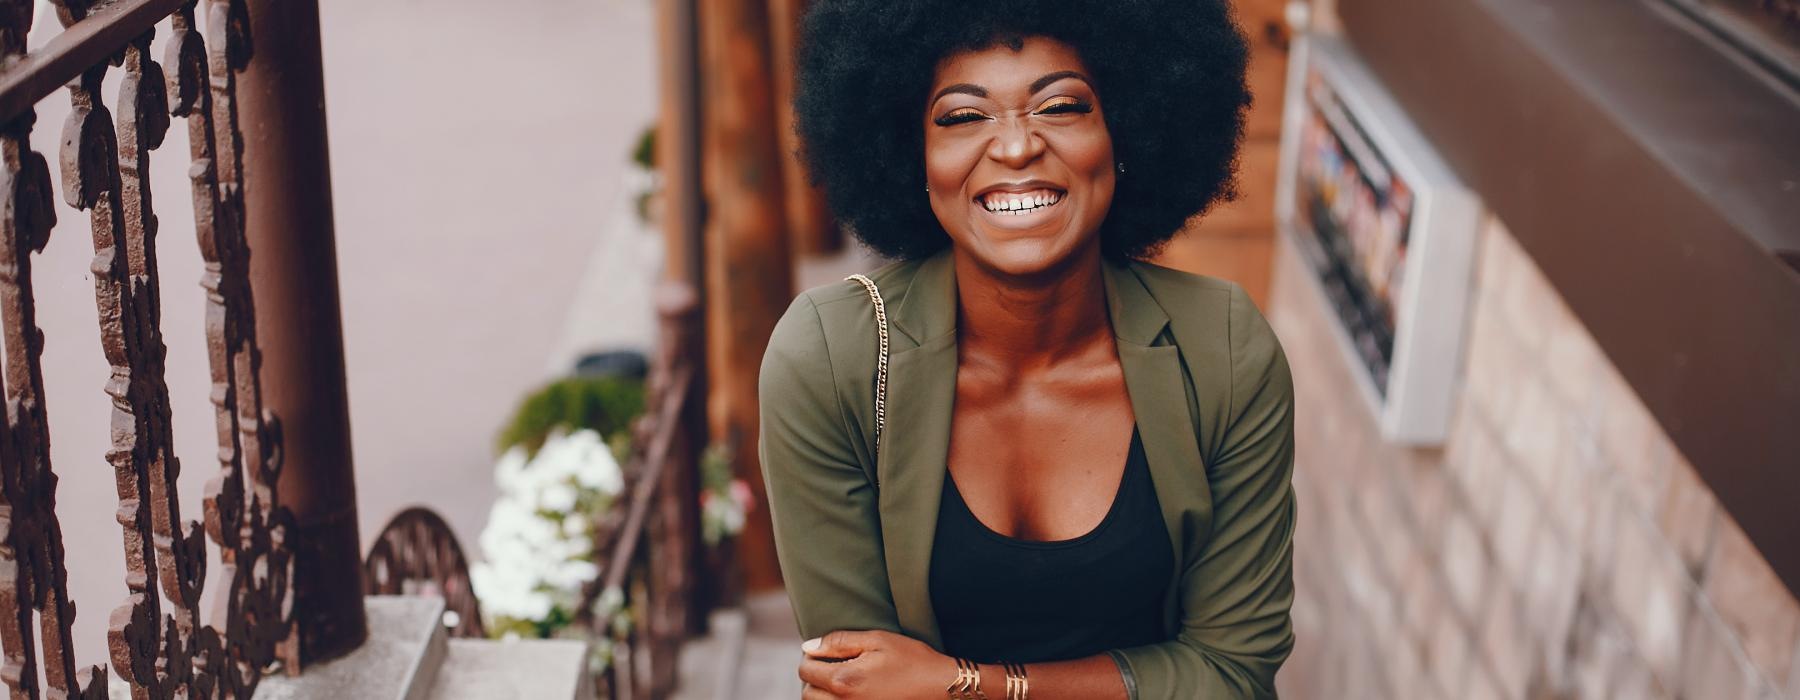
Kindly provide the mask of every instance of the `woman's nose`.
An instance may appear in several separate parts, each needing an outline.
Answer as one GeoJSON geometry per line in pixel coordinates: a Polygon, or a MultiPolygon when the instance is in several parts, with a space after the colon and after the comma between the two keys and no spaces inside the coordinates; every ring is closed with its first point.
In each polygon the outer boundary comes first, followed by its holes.
{"type": "Polygon", "coordinates": [[[990,144],[987,157],[1011,167],[1022,167],[1039,157],[1045,148],[1045,143],[1042,137],[1032,132],[1021,119],[1002,120],[1001,131],[990,144]]]}

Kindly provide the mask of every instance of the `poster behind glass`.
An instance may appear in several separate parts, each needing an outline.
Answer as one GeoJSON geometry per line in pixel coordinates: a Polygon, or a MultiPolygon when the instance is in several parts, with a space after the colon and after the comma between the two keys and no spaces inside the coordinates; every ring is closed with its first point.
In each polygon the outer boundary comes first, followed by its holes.
{"type": "Polygon", "coordinates": [[[1413,191],[1371,144],[1370,140],[1318,72],[1307,72],[1306,105],[1301,129],[1296,176],[1296,214],[1303,227],[1304,249],[1355,348],[1355,352],[1368,369],[1376,389],[1385,397],[1394,349],[1397,300],[1402,289],[1414,201],[1413,191]]]}

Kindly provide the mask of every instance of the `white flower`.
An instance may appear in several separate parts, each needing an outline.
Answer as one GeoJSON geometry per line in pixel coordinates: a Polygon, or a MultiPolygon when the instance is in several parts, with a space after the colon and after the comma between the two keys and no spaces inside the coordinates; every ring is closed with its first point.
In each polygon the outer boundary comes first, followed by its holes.
{"type": "Polygon", "coordinates": [[[497,486],[502,493],[510,493],[518,490],[525,485],[525,478],[524,471],[528,463],[528,458],[524,448],[515,446],[504,453],[496,464],[495,469],[495,481],[497,486]]]}
{"type": "Polygon", "coordinates": [[[575,487],[565,483],[553,483],[547,485],[539,491],[538,509],[560,513],[566,513],[573,509],[577,502],[579,495],[575,487]]]}
{"type": "Polygon", "coordinates": [[[596,490],[608,496],[616,496],[623,488],[623,475],[610,447],[598,433],[592,430],[582,430],[566,438],[563,446],[571,474],[582,487],[596,490]]]}
{"type": "Polygon", "coordinates": [[[495,481],[499,492],[479,541],[486,559],[471,567],[471,579],[485,611],[494,616],[542,623],[558,605],[570,610],[577,605],[581,589],[599,575],[599,566],[593,561],[592,516],[585,503],[606,504],[624,489],[623,473],[602,435],[589,429],[571,433],[551,435],[533,457],[527,457],[523,448],[508,449],[495,464],[495,481]]]}

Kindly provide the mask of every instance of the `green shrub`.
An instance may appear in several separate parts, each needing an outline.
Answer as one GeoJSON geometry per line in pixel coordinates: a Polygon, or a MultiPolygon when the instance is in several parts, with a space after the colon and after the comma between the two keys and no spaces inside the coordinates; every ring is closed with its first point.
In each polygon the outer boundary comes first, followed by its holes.
{"type": "Polygon", "coordinates": [[[628,440],[630,422],[644,411],[646,398],[643,381],[619,377],[569,377],[554,382],[527,396],[499,436],[497,451],[502,452],[515,446],[522,446],[533,456],[548,437],[557,430],[572,431],[586,428],[595,430],[615,445],[628,440]]]}

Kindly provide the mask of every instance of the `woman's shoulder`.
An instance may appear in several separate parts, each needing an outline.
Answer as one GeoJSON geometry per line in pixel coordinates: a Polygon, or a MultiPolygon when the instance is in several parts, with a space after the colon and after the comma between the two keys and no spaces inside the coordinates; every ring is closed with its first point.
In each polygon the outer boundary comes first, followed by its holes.
{"type": "MultiPolygon", "coordinates": [[[[767,355],[807,355],[826,352],[828,337],[831,345],[852,344],[875,344],[879,338],[875,329],[870,296],[863,285],[853,280],[843,279],[807,288],[796,295],[772,331],[767,355]]],[[[904,295],[921,260],[891,262],[863,274],[876,284],[890,312],[904,295]]]]}
{"type": "Polygon", "coordinates": [[[1237,283],[1226,279],[1175,269],[1144,261],[1133,261],[1129,266],[1148,292],[1174,321],[1188,321],[1209,326],[1214,330],[1235,326],[1258,327],[1266,330],[1267,324],[1244,288],[1237,283]]]}
{"type": "Polygon", "coordinates": [[[1176,326],[1187,326],[1210,333],[1224,330],[1235,344],[1257,337],[1275,338],[1273,330],[1246,290],[1240,285],[1229,280],[1175,269],[1148,262],[1134,261],[1129,265],[1132,271],[1176,326]]]}
{"type": "Polygon", "coordinates": [[[1133,262],[1130,269],[1168,316],[1175,343],[1191,358],[1201,355],[1219,362],[1202,362],[1199,366],[1215,366],[1228,370],[1229,380],[1234,384],[1286,376],[1287,370],[1285,354],[1273,328],[1244,288],[1229,280],[1174,269],[1146,262],[1133,262]]]}

